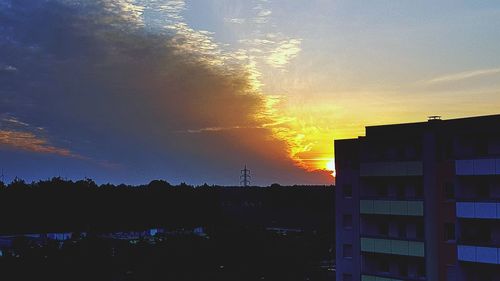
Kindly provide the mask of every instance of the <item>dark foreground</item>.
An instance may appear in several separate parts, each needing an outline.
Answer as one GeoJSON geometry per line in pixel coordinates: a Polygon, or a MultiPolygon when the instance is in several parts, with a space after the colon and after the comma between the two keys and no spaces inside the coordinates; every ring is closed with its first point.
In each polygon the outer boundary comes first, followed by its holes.
{"type": "Polygon", "coordinates": [[[285,231],[274,229],[251,229],[240,227],[234,227],[221,230],[205,230],[202,234],[189,231],[181,231],[165,233],[157,233],[152,236],[118,238],[104,235],[80,234],[74,233],[70,239],[63,241],[46,239],[42,242],[24,237],[15,238],[10,249],[3,251],[0,260],[0,280],[98,280],[115,281],[128,280],[205,280],[209,281],[222,280],[234,281],[241,280],[281,280],[285,281],[302,280],[333,280],[332,252],[329,246],[331,238],[315,231],[301,231],[297,230],[285,231]]]}
{"type": "Polygon", "coordinates": [[[97,185],[89,179],[75,182],[55,179],[28,184],[18,179],[7,186],[0,183],[0,213],[4,215],[0,221],[0,280],[66,280],[111,281],[134,280],[213,281],[280,280],[287,281],[302,280],[333,281],[334,233],[334,189],[329,187],[284,187],[276,185],[264,188],[230,188],[204,185],[197,187],[185,185],[173,186],[163,181],[154,181],[145,186],[97,185]],[[156,227],[167,231],[151,232],[143,231],[156,227]],[[40,233],[35,235],[19,235],[19,233],[40,233]],[[115,231],[127,231],[120,234],[115,231]]]}

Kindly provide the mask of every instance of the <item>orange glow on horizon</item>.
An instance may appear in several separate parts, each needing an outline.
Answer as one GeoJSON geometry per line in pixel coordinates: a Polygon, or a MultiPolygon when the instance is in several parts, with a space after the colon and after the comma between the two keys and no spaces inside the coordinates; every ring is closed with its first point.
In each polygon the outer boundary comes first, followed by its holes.
{"type": "Polygon", "coordinates": [[[332,125],[332,118],[335,114],[337,107],[330,104],[328,106],[322,105],[312,101],[297,101],[290,97],[278,96],[264,95],[265,107],[265,112],[261,116],[269,119],[268,123],[264,126],[272,130],[274,137],[287,143],[289,157],[295,162],[297,166],[309,172],[326,171],[334,177],[335,175],[333,144],[334,139],[350,135],[340,130],[333,130],[332,125]]]}
{"type": "Polygon", "coordinates": [[[326,163],[326,169],[333,172],[335,175],[335,162],[333,158],[331,160],[326,163]]]}

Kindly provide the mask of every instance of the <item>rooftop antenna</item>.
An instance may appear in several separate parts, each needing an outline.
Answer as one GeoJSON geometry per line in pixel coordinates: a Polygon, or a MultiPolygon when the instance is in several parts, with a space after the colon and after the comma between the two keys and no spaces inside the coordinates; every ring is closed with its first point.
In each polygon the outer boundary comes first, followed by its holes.
{"type": "Polygon", "coordinates": [[[251,178],[250,174],[250,170],[246,168],[248,167],[245,164],[244,169],[241,170],[240,180],[240,184],[245,187],[248,187],[250,184],[250,178],[251,178]]]}
{"type": "Polygon", "coordinates": [[[433,116],[428,116],[428,121],[435,121],[442,120],[441,117],[442,116],[436,115],[431,115],[433,116]]]}

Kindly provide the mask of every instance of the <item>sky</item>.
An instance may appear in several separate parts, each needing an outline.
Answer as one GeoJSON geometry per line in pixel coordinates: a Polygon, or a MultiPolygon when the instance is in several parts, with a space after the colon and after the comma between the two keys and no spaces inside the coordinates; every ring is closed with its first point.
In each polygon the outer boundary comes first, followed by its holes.
{"type": "Polygon", "coordinates": [[[331,184],[333,180],[333,139],[353,138],[364,134],[365,125],[425,121],[428,115],[441,115],[444,119],[500,113],[500,1],[447,1],[221,0],[0,0],[0,166],[7,182],[17,177],[30,181],[59,176],[71,179],[92,178],[99,182],[139,184],[155,179],[164,179],[172,183],[239,185],[240,170],[246,165],[251,170],[253,184],[331,184]]]}

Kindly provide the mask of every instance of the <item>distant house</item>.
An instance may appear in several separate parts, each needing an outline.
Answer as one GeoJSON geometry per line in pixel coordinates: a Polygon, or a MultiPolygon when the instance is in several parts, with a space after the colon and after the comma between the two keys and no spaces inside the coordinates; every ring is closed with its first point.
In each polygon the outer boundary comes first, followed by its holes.
{"type": "Polygon", "coordinates": [[[52,240],[63,241],[68,240],[72,238],[72,233],[68,232],[66,233],[49,233],[47,234],[47,238],[52,240]]]}

